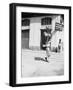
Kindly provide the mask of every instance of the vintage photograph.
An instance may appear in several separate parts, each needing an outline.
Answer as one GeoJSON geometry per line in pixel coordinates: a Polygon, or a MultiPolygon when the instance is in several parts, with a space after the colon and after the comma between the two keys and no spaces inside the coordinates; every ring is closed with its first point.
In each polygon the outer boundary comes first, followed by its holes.
{"type": "Polygon", "coordinates": [[[55,14],[51,13],[53,14],[47,13],[49,14],[37,13],[31,13],[21,12],[21,76],[22,78],[29,77],[40,77],[41,75],[41,77],[45,76],[43,77],[52,76],[60,76],[64,75],[64,14],[55,14]]]}

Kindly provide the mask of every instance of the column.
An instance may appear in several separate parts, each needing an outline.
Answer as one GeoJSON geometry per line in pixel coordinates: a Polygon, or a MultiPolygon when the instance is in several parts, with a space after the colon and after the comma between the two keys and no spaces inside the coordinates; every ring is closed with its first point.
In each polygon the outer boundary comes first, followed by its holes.
{"type": "Polygon", "coordinates": [[[41,23],[41,19],[37,17],[33,18],[31,18],[30,21],[30,30],[29,34],[30,32],[29,39],[29,48],[34,49],[38,49],[36,50],[40,49],[40,37],[41,39],[40,35],[40,31],[41,23]]]}

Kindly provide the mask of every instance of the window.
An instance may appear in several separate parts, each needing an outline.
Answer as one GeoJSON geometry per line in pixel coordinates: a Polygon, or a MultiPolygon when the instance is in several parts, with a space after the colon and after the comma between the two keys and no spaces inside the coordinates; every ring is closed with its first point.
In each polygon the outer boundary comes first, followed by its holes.
{"type": "Polygon", "coordinates": [[[30,24],[30,20],[28,19],[22,19],[22,26],[29,26],[30,24]]]}
{"type": "Polygon", "coordinates": [[[48,17],[44,18],[41,20],[41,25],[50,25],[52,21],[52,18],[48,17]]]}

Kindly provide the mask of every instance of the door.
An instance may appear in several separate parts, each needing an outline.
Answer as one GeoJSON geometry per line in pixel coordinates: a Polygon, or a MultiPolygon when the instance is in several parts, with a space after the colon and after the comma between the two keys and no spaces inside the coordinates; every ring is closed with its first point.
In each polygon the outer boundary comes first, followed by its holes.
{"type": "Polygon", "coordinates": [[[22,40],[21,45],[22,43],[21,47],[22,45],[22,49],[28,49],[29,47],[29,30],[22,30],[22,34],[21,37],[22,35],[22,40]]]}
{"type": "Polygon", "coordinates": [[[44,34],[45,30],[44,28],[42,31],[41,29],[41,42],[40,46],[41,44],[41,49],[44,50],[47,48],[42,46],[45,44],[46,44],[46,40],[47,40],[44,34]]]}

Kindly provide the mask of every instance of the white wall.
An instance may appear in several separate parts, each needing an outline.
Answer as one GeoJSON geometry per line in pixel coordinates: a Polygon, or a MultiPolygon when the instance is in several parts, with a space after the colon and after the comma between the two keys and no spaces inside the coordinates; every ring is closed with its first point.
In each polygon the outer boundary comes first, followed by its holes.
{"type": "MultiPolygon", "coordinates": [[[[0,3],[0,90],[13,90],[11,89],[16,90],[73,90],[73,83],[72,84],[68,84],[54,85],[41,86],[37,86],[31,87],[33,86],[29,87],[22,87],[12,88],[8,86],[9,78],[9,3],[15,2],[18,3],[30,3],[41,4],[56,5],[67,5],[65,6],[73,5],[73,0],[1,0],[0,3]]],[[[73,70],[72,70],[72,76],[73,74],[73,70]]],[[[73,82],[73,78],[72,77],[72,82],[73,82]]],[[[72,14],[73,16],[73,12],[72,10],[72,14]]],[[[73,46],[73,41],[72,44],[73,46]]],[[[73,32],[71,33],[73,34],[73,32]]],[[[73,39],[73,35],[72,36],[73,39]]],[[[73,67],[73,65],[72,66],[73,69],[73,67]]],[[[72,19],[73,21],[73,18],[72,19]]],[[[73,51],[73,48],[72,49],[73,51]]],[[[73,61],[72,63],[73,64],[73,61]]]]}
{"type": "MultiPolygon", "coordinates": [[[[63,33],[65,32],[61,31],[63,32],[60,31],[58,31],[54,33],[51,40],[51,46],[54,47],[58,47],[59,39],[63,39],[62,40],[64,39],[63,36],[64,34],[63,33]],[[63,35],[62,35],[62,34],[63,34],[63,35]]],[[[55,25],[56,21],[58,23],[60,23],[60,15],[58,16],[54,16],[52,19],[52,30],[53,28],[52,33],[55,29],[55,25]]]]}
{"type": "Polygon", "coordinates": [[[41,19],[38,17],[34,17],[36,18],[31,18],[30,21],[30,30],[29,34],[30,32],[29,39],[29,47],[31,48],[35,48],[35,47],[40,49],[40,33],[41,23],[41,19]]]}
{"type": "Polygon", "coordinates": [[[56,19],[55,20],[56,16],[53,16],[52,19],[52,33],[55,29],[55,25],[56,19]]]}

